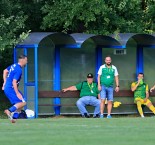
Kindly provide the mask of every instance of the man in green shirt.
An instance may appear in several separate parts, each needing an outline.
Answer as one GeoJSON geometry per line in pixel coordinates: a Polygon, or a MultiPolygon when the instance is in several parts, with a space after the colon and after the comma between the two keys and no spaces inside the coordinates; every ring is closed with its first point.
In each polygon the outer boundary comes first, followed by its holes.
{"type": "Polygon", "coordinates": [[[105,102],[107,98],[107,107],[108,113],[107,118],[112,118],[111,115],[112,106],[113,96],[113,89],[114,79],[116,83],[116,86],[115,91],[118,92],[119,90],[119,84],[118,73],[117,68],[113,65],[111,63],[112,61],[110,56],[107,56],[105,59],[105,64],[101,66],[100,67],[98,73],[98,90],[101,90],[100,94],[101,98],[100,112],[101,112],[100,118],[104,118],[103,112],[104,114],[105,102]]]}
{"type": "Polygon", "coordinates": [[[68,91],[72,91],[79,90],[80,92],[80,98],[76,103],[77,106],[83,118],[84,117],[89,118],[90,115],[89,114],[85,107],[86,105],[90,105],[95,107],[94,113],[93,117],[95,118],[99,117],[100,111],[100,99],[97,83],[93,82],[93,74],[89,73],[87,76],[87,81],[85,81],[74,86],[73,86],[63,89],[64,92],[68,91]]]}
{"type": "Polygon", "coordinates": [[[144,77],[144,74],[143,73],[139,73],[137,79],[138,77],[138,81],[132,83],[131,86],[131,91],[135,92],[134,93],[134,101],[137,105],[137,107],[138,111],[142,118],[143,117],[144,117],[143,111],[141,106],[144,105],[146,105],[155,115],[155,108],[151,102],[148,98],[149,98],[149,91],[148,84],[147,84],[143,81],[144,77]]]}

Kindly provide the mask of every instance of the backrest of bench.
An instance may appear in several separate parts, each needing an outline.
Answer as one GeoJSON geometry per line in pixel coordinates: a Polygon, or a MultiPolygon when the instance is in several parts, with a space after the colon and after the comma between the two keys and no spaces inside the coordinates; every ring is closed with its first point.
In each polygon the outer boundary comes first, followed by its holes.
{"type": "MultiPolygon", "coordinates": [[[[59,91],[39,91],[39,98],[51,98],[58,97],[62,98],[60,97],[67,98],[79,98],[80,94],[80,92],[78,91],[69,91],[65,92],[59,91]]],[[[129,90],[122,90],[118,92],[116,92],[118,93],[114,92],[114,96],[118,97],[129,96],[133,96],[133,92],[129,90]]]]}
{"type": "MultiPolygon", "coordinates": [[[[79,98],[80,94],[80,92],[78,91],[69,91],[65,92],[59,91],[39,91],[39,98],[51,98],[58,97],[62,98],[60,97],[67,98],[79,98]]],[[[133,92],[130,90],[120,90],[119,92],[115,92],[114,90],[114,96],[117,97],[133,97],[133,92]]],[[[150,96],[155,96],[155,91],[151,93],[150,92],[150,96]]]]}
{"type": "Polygon", "coordinates": [[[51,98],[58,97],[62,98],[60,97],[69,98],[79,98],[80,92],[78,91],[69,91],[65,92],[59,91],[39,91],[39,98],[51,98]]]}

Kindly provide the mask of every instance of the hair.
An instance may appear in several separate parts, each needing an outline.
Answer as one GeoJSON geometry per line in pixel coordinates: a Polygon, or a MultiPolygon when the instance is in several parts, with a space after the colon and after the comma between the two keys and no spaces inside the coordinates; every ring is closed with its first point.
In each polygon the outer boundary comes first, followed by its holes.
{"type": "Polygon", "coordinates": [[[140,73],[137,74],[139,75],[143,75],[144,78],[144,73],[140,72],[140,73]]]}
{"type": "Polygon", "coordinates": [[[107,59],[105,58],[109,57],[112,58],[110,57],[112,56],[108,55],[104,58],[107,59]]]}
{"type": "Polygon", "coordinates": [[[18,59],[23,59],[27,58],[27,56],[23,54],[21,55],[20,56],[19,54],[18,59]]]}

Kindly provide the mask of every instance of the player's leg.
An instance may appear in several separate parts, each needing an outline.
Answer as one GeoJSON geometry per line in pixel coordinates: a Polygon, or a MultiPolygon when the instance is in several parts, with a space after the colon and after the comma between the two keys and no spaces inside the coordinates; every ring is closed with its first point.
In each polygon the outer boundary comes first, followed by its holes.
{"type": "Polygon", "coordinates": [[[152,103],[148,98],[147,101],[146,100],[145,104],[155,115],[155,108],[152,103]]]}
{"type": "Polygon", "coordinates": [[[19,115],[21,112],[21,111],[26,104],[26,102],[19,102],[21,103],[17,103],[16,105],[18,109],[15,111],[14,110],[13,119],[18,119],[19,115]]]}
{"type": "Polygon", "coordinates": [[[81,97],[76,103],[77,106],[82,116],[83,117],[84,117],[88,118],[89,116],[89,115],[88,111],[87,111],[85,106],[89,104],[89,98],[90,100],[89,96],[83,96],[85,97],[81,97]]]}
{"type": "Polygon", "coordinates": [[[104,113],[105,104],[106,96],[106,87],[104,86],[102,86],[102,89],[100,93],[101,102],[100,105],[100,118],[103,118],[104,117],[103,113],[104,113]]]}
{"type": "Polygon", "coordinates": [[[143,111],[141,106],[143,103],[139,100],[136,101],[137,107],[137,109],[141,117],[144,117],[143,111]]]}
{"type": "Polygon", "coordinates": [[[107,92],[108,92],[107,97],[108,104],[107,105],[107,109],[108,113],[107,118],[111,118],[112,105],[114,104],[112,104],[113,100],[113,87],[108,87],[107,92]]]}
{"type": "Polygon", "coordinates": [[[8,90],[5,90],[5,92],[4,90],[5,94],[10,101],[11,104],[13,104],[10,108],[5,110],[4,113],[8,116],[10,120],[14,123],[14,121],[11,115],[11,113],[17,111],[19,109],[20,109],[26,105],[26,104],[25,100],[20,100],[16,95],[13,89],[11,90],[12,89],[8,90]]]}
{"type": "Polygon", "coordinates": [[[90,103],[89,104],[95,107],[94,112],[93,118],[98,118],[100,114],[100,103],[101,101],[95,97],[91,97],[90,99],[90,103]]]}

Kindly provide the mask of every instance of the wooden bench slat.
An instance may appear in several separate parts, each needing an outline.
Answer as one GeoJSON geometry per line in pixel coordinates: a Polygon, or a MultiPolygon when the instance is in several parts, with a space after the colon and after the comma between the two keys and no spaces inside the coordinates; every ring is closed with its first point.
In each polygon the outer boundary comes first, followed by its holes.
{"type": "MultiPolygon", "coordinates": [[[[39,98],[53,98],[58,97],[62,98],[60,97],[65,98],[79,98],[80,92],[78,91],[69,91],[65,92],[59,91],[39,91],[39,98]]],[[[115,92],[114,90],[114,97],[133,97],[133,92],[129,90],[120,90],[119,92],[115,92]]],[[[155,91],[151,93],[150,92],[150,97],[153,96],[155,96],[155,91]]]]}

